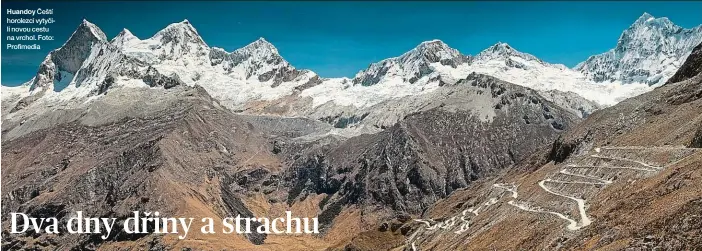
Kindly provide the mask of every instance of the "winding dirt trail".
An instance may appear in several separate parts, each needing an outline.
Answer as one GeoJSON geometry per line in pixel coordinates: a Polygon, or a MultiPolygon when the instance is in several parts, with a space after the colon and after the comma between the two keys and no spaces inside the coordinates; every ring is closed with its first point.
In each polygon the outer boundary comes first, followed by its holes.
{"type": "Polygon", "coordinates": [[[577,165],[569,164],[565,166],[568,168],[593,169],[601,168],[608,169],[626,169],[638,171],[652,172],[656,172],[659,171],[655,169],[641,168],[634,167],[618,166],[605,166],[585,165],[577,165]]]}
{"type": "Polygon", "coordinates": [[[610,184],[614,181],[609,180],[606,180],[598,177],[586,175],[577,174],[566,171],[566,169],[562,169],[558,172],[561,174],[577,177],[583,178],[586,179],[595,180],[601,183],[606,184],[610,184]]]}
{"type": "Polygon", "coordinates": [[[574,231],[580,229],[578,225],[577,221],[574,220],[560,213],[546,210],[526,204],[527,203],[519,203],[512,200],[508,202],[508,204],[517,207],[517,208],[528,212],[539,213],[544,213],[556,215],[556,216],[569,222],[569,225],[565,227],[569,230],[574,231]]]}
{"type": "MultiPolygon", "coordinates": [[[[543,191],[549,195],[545,197],[540,196],[539,192],[530,196],[525,200],[520,197],[517,185],[505,183],[494,183],[491,188],[501,190],[498,196],[487,197],[487,201],[473,204],[478,206],[465,209],[444,221],[437,222],[430,219],[415,219],[424,227],[416,231],[407,241],[412,250],[418,250],[418,246],[424,242],[428,236],[441,236],[444,231],[459,235],[467,233],[470,229],[474,219],[479,215],[490,213],[492,207],[508,194],[510,199],[505,203],[517,209],[530,213],[548,214],[553,215],[567,222],[565,229],[571,231],[577,231],[592,224],[593,220],[587,215],[588,202],[586,196],[591,196],[616,181],[622,180],[620,176],[632,176],[632,178],[639,179],[641,174],[655,174],[671,164],[683,160],[685,156],[673,161],[669,161],[662,166],[646,163],[650,152],[661,151],[665,153],[684,150],[690,148],[676,147],[602,147],[592,149],[596,154],[576,156],[571,163],[563,163],[558,170],[547,175],[537,182],[538,188],[534,191],[543,191]],[[550,205],[549,196],[551,195],[561,197],[576,203],[578,216],[558,211],[567,209],[561,208],[542,207],[539,205],[550,205]],[[578,197],[569,195],[564,191],[574,191],[578,191],[578,197]],[[595,161],[593,165],[591,158],[616,161],[616,164],[609,161],[595,161]],[[631,159],[631,155],[641,159],[631,159]],[[590,171],[581,169],[595,169],[590,171]],[[539,201],[540,198],[548,201],[539,201]]],[[[493,193],[494,189],[488,192],[493,193]]]]}
{"type": "Polygon", "coordinates": [[[625,158],[613,157],[603,156],[595,154],[596,155],[590,155],[590,157],[604,159],[615,160],[629,162],[636,163],[649,168],[658,170],[662,170],[664,168],[663,167],[651,165],[640,161],[625,158]]]}
{"type": "Polygon", "coordinates": [[[581,221],[577,229],[590,225],[592,221],[589,218],[586,213],[585,207],[585,200],[566,195],[561,194],[553,191],[546,187],[545,182],[547,182],[547,180],[543,180],[538,183],[538,184],[542,189],[549,193],[576,201],[581,219],[581,221]]]}

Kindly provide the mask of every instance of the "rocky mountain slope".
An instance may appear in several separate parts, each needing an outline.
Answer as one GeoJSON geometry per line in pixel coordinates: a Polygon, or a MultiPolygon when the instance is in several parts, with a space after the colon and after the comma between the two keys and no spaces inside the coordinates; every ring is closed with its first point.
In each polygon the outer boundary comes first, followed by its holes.
{"type": "MultiPolygon", "coordinates": [[[[489,177],[519,161],[537,149],[534,145],[546,145],[579,121],[578,117],[543,98],[535,91],[480,74],[474,74],[452,85],[445,86],[423,101],[422,108],[381,133],[350,138],[307,139],[307,135],[328,132],[330,126],[319,121],[290,118],[235,115],[200,87],[175,86],[167,90],[150,88],[112,90],[96,101],[43,113],[22,122],[7,120],[3,124],[3,192],[3,209],[35,215],[56,215],[66,221],[67,212],[81,210],[90,215],[125,219],[134,210],[157,210],[163,214],[221,218],[232,215],[278,215],[287,209],[320,218],[324,236],[273,236],[253,235],[235,236],[210,235],[188,237],[192,241],[179,241],[172,236],[117,233],[103,244],[96,235],[13,235],[3,244],[4,249],[39,245],[49,249],[192,248],[215,249],[238,247],[266,250],[277,249],[316,249],[345,242],[355,233],[375,228],[380,221],[398,214],[418,214],[436,201],[477,180],[489,177]]],[[[6,223],[9,218],[5,212],[2,219],[6,223]]]]}
{"type": "MultiPolygon", "coordinates": [[[[118,230],[132,211],[159,211],[162,215],[196,217],[212,217],[220,219],[234,215],[282,215],[287,208],[302,213],[307,211],[281,202],[262,211],[243,193],[238,193],[242,173],[253,180],[253,173],[263,174],[275,183],[276,177],[267,175],[280,172],[282,162],[273,152],[273,146],[267,135],[211,98],[204,89],[182,86],[166,91],[156,89],[118,90],[109,93],[102,99],[78,110],[57,110],[41,123],[4,124],[2,149],[3,231],[3,249],[31,249],[36,248],[68,250],[72,249],[91,250],[97,249],[118,250],[134,248],[156,250],[188,248],[200,249],[245,248],[259,248],[263,250],[318,249],[323,242],[310,236],[267,236],[258,234],[238,235],[205,235],[193,230],[185,241],[171,235],[155,235],[133,234],[117,231],[109,236],[106,242],[101,240],[99,234],[23,235],[9,234],[9,212],[22,212],[35,216],[59,217],[65,224],[70,212],[82,211],[85,216],[118,218],[118,230]],[[62,117],[64,121],[51,121],[50,116],[62,117]]],[[[274,190],[257,193],[268,194],[272,200],[281,194],[274,190]]]]}
{"type": "Polygon", "coordinates": [[[312,194],[325,193],[330,197],[324,209],[336,210],[341,205],[352,203],[362,204],[376,210],[378,205],[387,205],[393,210],[392,214],[403,213],[416,214],[435,201],[480,178],[486,177],[517,162],[535,150],[535,146],[547,144],[561,132],[579,121],[577,117],[548,101],[532,90],[501,81],[485,75],[474,74],[454,85],[435,91],[436,95],[424,103],[420,111],[408,115],[396,124],[379,133],[351,138],[332,148],[326,146],[308,157],[296,159],[289,172],[291,186],[295,188],[289,198],[294,199],[312,194]]]}
{"type": "Polygon", "coordinates": [[[702,145],[699,45],[667,84],[653,90],[648,82],[596,84],[590,76],[561,65],[550,64],[501,42],[471,58],[437,40],[424,42],[403,55],[374,63],[353,78],[325,79],[308,70],[298,70],[282,58],[275,47],[263,38],[232,52],[208,46],[188,20],[170,25],[147,39],[139,39],[126,29],[110,41],[94,24],[84,21],[62,47],[49,53],[33,79],[18,87],[2,87],[2,189],[3,223],[7,223],[9,211],[66,218],[68,212],[80,210],[94,216],[125,218],[132,210],[158,210],[163,214],[219,218],[238,214],[276,216],[288,209],[308,217],[319,217],[323,234],[313,236],[241,235],[196,235],[183,242],[170,235],[134,235],[118,232],[103,244],[96,235],[9,235],[5,224],[3,250],[40,246],[51,249],[204,249],[301,250],[342,249],[361,250],[396,249],[553,249],[641,247],[688,248],[696,244],[697,177],[700,151],[690,148],[702,145]],[[666,237],[684,233],[693,239],[666,237]],[[666,221],[680,224],[662,227],[666,221]],[[633,217],[638,211],[648,218],[633,217]]]}
{"type": "Polygon", "coordinates": [[[702,161],[700,138],[702,125],[702,73],[698,66],[702,44],[695,48],[677,75],[682,77],[650,92],[596,112],[558,138],[550,149],[544,149],[493,179],[474,182],[468,189],[458,191],[433,205],[417,219],[399,218],[388,221],[375,230],[363,233],[347,243],[346,248],[368,250],[384,245],[407,250],[509,250],[522,249],[545,250],[656,250],[679,250],[694,249],[700,246],[700,224],[698,212],[702,196],[699,192],[699,180],[702,175],[698,167],[702,161]]]}

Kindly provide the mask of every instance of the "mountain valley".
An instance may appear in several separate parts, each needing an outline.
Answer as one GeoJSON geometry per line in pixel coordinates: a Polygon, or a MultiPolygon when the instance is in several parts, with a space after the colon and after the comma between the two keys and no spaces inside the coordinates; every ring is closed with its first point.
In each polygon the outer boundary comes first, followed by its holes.
{"type": "Polygon", "coordinates": [[[693,249],[701,245],[700,188],[702,153],[702,25],[688,30],[645,13],[624,32],[613,50],[591,57],[574,68],[549,63],[499,42],[474,56],[464,55],[438,39],[424,42],[402,55],[373,63],[350,78],[323,78],[310,70],[294,68],[264,37],[231,52],[207,44],[188,20],[169,25],[148,39],[139,39],[126,28],[110,41],[97,25],[84,20],[64,45],[48,54],[32,79],[17,87],[2,86],[2,195],[3,249],[75,250],[223,250],[227,249],[268,250],[587,250],[693,249]],[[320,235],[195,234],[184,241],[170,235],[114,233],[103,243],[97,235],[9,235],[7,211],[67,218],[70,212],[81,210],[93,216],[116,217],[121,225],[133,210],[154,211],[177,216],[222,218],[235,215],[276,217],[289,210],[306,217],[319,217],[320,235]]]}

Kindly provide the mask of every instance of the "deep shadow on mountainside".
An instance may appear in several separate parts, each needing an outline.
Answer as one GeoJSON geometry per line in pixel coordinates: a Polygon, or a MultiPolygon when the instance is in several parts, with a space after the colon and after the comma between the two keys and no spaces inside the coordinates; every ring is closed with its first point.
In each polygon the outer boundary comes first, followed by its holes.
{"type": "Polygon", "coordinates": [[[396,217],[417,217],[431,205],[458,190],[510,167],[541,147],[545,147],[581,119],[548,101],[534,91],[483,75],[474,74],[452,85],[442,87],[440,97],[381,133],[363,135],[349,139],[329,137],[303,141],[298,138],[324,127],[318,121],[233,114],[214,100],[203,88],[180,85],[168,89],[148,88],[116,88],[83,108],[47,110],[20,121],[3,121],[2,163],[3,249],[119,250],[138,249],[160,250],[185,248],[206,249],[316,250],[343,246],[357,233],[374,229],[383,222],[396,217]],[[64,222],[76,211],[82,211],[84,216],[119,218],[117,228],[135,210],[157,212],[174,217],[213,217],[216,221],[234,215],[279,217],[288,209],[300,217],[319,217],[322,235],[250,235],[200,234],[195,222],[186,240],[178,240],[176,235],[138,235],[115,231],[105,242],[96,234],[77,235],[9,234],[9,212],[22,212],[33,216],[58,217],[64,222]],[[478,111],[466,104],[479,101],[486,110],[478,111]],[[286,126],[269,125],[278,119],[286,126]]]}
{"type": "Polygon", "coordinates": [[[347,244],[347,248],[353,250],[373,250],[391,242],[407,250],[696,250],[702,247],[702,219],[699,214],[702,200],[702,170],[700,166],[702,161],[702,78],[700,64],[702,57],[702,45],[698,45],[669,83],[650,92],[624,101],[612,107],[598,111],[560,136],[550,147],[542,148],[524,161],[494,177],[473,182],[467,189],[460,189],[429,207],[416,221],[404,217],[385,222],[376,230],[361,233],[347,244]]]}

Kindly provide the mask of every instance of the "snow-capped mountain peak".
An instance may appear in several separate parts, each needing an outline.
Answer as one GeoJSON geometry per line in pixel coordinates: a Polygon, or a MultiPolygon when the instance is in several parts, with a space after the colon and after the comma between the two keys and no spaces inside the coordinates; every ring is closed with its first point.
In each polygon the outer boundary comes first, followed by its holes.
{"type": "Polygon", "coordinates": [[[80,70],[83,63],[89,56],[94,45],[97,44],[106,43],[107,39],[103,31],[94,24],[84,19],[65,43],[59,48],[52,51],[41,64],[32,82],[30,90],[39,92],[54,88],[54,82],[59,81],[70,82],[73,76],[80,70]]]}
{"type": "Polygon", "coordinates": [[[65,43],[58,50],[65,47],[71,47],[81,45],[91,45],[97,42],[106,42],[107,38],[103,31],[99,27],[92,23],[84,19],[81,23],[76,29],[65,43]]]}
{"type": "Polygon", "coordinates": [[[124,53],[140,60],[151,64],[165,60],[176,62],[185,62],[201,64],[205,64],[210,48],[187,19],[180,22],[171,24],[167,26],[148,39],[141,40],[125,29],[116,37],[110,42],[114,45],[121,49],[124,53]]]}
{"type": "Polygon", "coordinates": [[[683,30],[683,28],[676,25],[666,17],[656,18],[647,13],[645,13],[637,19],[633,24],[622,33],[618,41],[618,46],[622,46],[622,43],[626,43],[633,39],[638,39],[651,40],[656,39],[661,36],[667,36],[683,30]]]}
{"type": "Polygon", "coordinates": [[[262,37],[255,41],[245,46],[234,51],[233,53],[235,53],[247,56],[251,56],[261,58],[269,58],[274,56],[279,55],[277,48],[272,44],[262,37]]]}
{"type": "Polygon", "coordinates": [[[662,85],[670,78],[681,65],[695,46],[702,41],[702,25],[690,29],[686,29],[676,25],[666,17],[656,18],[648,13],[644,13],[622,33],[614,48],[602,54],[591,56],[585,61],[577,65],[575,69],[580,71],[590,79],[596,82],[620,82],[625,84],[636,83],[645,83],[652,86],[662,85]]]}
{"type": "Polygon", "coordinates": [[[646,12],[644,12],[630,27],[629,29],[636,28],[647,26],[657,26],[668,29],[680,29],[683,28],[676,25],[666,17],[656,18],[650,14],[646,12]]]}
{"type": "Polygon", "coordinates": [[[498,41],[497,43],[483,50],[483,52],[487,53],[500,54],[509,54],[516,51],[515,49],[514,49],[508,44],[504,42],[498,41]]]}
{"type": "Polygon", "coordinates": [[[261,37],[255,41],[230,53],[220,48],[214,48],[210,51],[209,58],[212,66],[216,66],[221,67],[226,74],[234,78],[254,82],[267,82],[271,81],[270,86],[275,87],[282,83],[291,81],[306,73],[314,74],[307,71],[298,71],[279,55],[277,48],[265,39],[261,37]]]}
{"type": "Polygon", "coordinates": [[[123,37],[127,38],[136,37],[132,32],[125,28],[118,34],[117,38],[118,37],[123,37]]]}
{"type": "Polygon", "coordinates": [[[124,44],[131,40],[140,40],[136,36],[132,34],[129,30],[125,28],[115,37],[110,41],[110,43],[120,48],[124,46],[124,44]]]}
{"type": "Polygon", "coordinates": [[[656,18],[647,12],[645,12],[635,21],[635,25],[637,23],[643,23],[654,19],[656,18]]]}
{"type": "MultiPolygon", "coordinates": [[[[433,40],[423,41],[412,50],[417,50],[423,53],[430,53],[440,51],[445,51],[448,53],[454,53],[458,51],[448,46],[447,44],[440,40],[436,39],[433,40]]],[[[412,51],[409,52],[405,54],[408,54],[412,51]]]]}
{"type": "Polygon", "coordinates": [[[477,61],[506,60],[517,60],[521,61],[524,60],[537,62],[544,65],[544,62],[531,54],[525,53],[518,51],[508,44],[503,42],[499,42],[495,44],[480,52],[475,58],[476,62],[477,61]],[[513,59],[516,57],[517,59],[513,59]]]}
{"type": "Polygon", "coordinates": [[[400,56],[399,59],[403,64],[411,64],[417,61],[421,61],[431,63],[446,61],[446,65],[450,65],[455,68],[457,66],[456,62],[450,60],[464,56],[457,50],[450,47],[443,41],[436,39],[428,41],[425,41],[421,43],[413,49],[400,56]]]}
{"type": "Polygon", "coordinates": [[[455,68],[464,63],[468,62],[470,58],[462,54],[456,49],[450,47],[441,40],[429,40],[421,43],[411,50],[397,57],[389,58],[376,63],[371,64],[367,69],[356,74],[353,83],[368,86],[377,84],[383,82],[397,80],[404,82],[408,82],[412,84],[436,71],[434,64],[455,68]]]}
{"type": "Polygon", "coordinates": [[[186,18],[185,20],[177,23],[170,24],[165,28],[155,34],[151,39],[160,40],[164,44],[173,42],[174,43],[194,43],[198,44],[207,45],[206,44],[197,31],[186,18]]]}
{"type": "MultiPolygon", "coordinates": [[[[82,33],[88,33],[84,35],[86,35],[92,36],[94,38],[100,41],[107,41],[107,38],[103,31],[96,25],[90,22],[85,19],[83,19],[81,23],[77,29],[72,36],[72,37],[77,35],[83,35],[82,33]]],[[[70,41],[71,39],[67,40],[70,41]]]]}
{"type": "Polygon", "coordinates": [[[417,47],[430,47],[435,46],[448,47],[442,40],[438,39],[431,39],[433,40],[429,40],[421,42],[417,47]]]}

